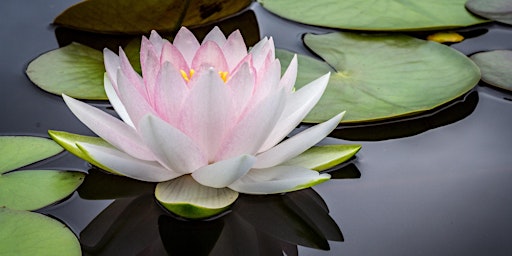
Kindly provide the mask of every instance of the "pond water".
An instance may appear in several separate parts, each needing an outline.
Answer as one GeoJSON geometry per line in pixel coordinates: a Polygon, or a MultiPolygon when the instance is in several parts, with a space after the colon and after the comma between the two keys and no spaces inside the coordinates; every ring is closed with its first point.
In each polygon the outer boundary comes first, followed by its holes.
{"type": "MultiPolygon", "coordinates": [[[[151,195],[151,185],[114,179],[92,170],[102,188],[88,186],[61,203],[39,210],[64,222],[80,237],[86,255],[160,255],[168,251],[180,254],[191,248],[195,254],[207,252],[218,255],[241,254],[282,255],[281,250],[292,255],[512,255],[512,246],[509,233],[512,228],[512,94],[480,83],[473,91],[441,108],[420,115],[382,123],[354,126],[342,126],[325,142],[359,143],[364,147],[350,163],[334,173],[334,179],[303,192],[276,197],[243,197],[228,214],[210,222],[188,223],[170,218],[154,201],[151,195]],[[331,241],[326,245],[325,240],[341,240],[335,226],[341,230],[344,241],[331,241]],[[327,217],[325,204],[332,219],[327,217]],[[109,205],[108,209],[96,218],[109,205]]],[[[52,129],[88,135],[93,134],[71,114],[60,97],[44,92],[32,84],[24,74],[27,64],[35,57],[59,46],[51,22],[61,11],[78,1],[30,1],[4,0],[0,9],[1,60],[0,65],[0,135],[33,135],[47,137],[47,130],[52,129]]],[[[299,38],[306,32],[324,33],[332,30],[302,25],[280,19],[255,4],[250,7],[255,11],[261,36],[273,36],[278,47],[309,55],[299,38]]],[[[463,30],[468,31],[485,31],[485,33],[451,46],[468,55],[485,50],[512,49],[512,30],[509,26],[492,23],[463,30]]],[[[64,153],[38,164],[39,167],[85,171],[91,167],[68,153],[64,153]]],[[[107,107],[104,103],[93,102],[96,106],[107,107]]]]}

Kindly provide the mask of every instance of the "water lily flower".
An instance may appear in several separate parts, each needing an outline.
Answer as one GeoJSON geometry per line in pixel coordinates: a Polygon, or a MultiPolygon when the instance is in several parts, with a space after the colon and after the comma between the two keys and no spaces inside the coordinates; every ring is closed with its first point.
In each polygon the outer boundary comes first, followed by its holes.
{"type": "MultiPolygon", "coordinates": [[[[202,217],[216,213],[233,203],[239,193],[256,194],[271,194],[292,191],[309,187],[329,179],[330,175],[301,167],[282,165],[287,161],[297,156],[320,141],[334,129],[343,117],[342,113],[325,122],[307,129],[285,140],[286,136],[296,127],[319,100],[327,85],[329,73],[295,91],[294,86],[297,73],[297,58],[293,58],[288,68],[281,78],[281,62],[275,58],[273,38],[264,38],[248,51],[239,30],[226,37],[216,26],[200,44],[189,30],[181,28],[172,43],[160,37],[154,30],[148,38],[142,38],[140,57],[142,76],[133,69],[121,48],[118,55],[107,49],[103,50],[106,71],[104,86],[109,100],[120,119],[87,104],[63,95],[66,104],[79,120],[108,143],[92,143],[88,141],[77,141],[71,146],[74,153],[108,171],[143,181],[159,182],[155,192],[158,199],[169,209],[180,215],[190,214],[190,206],[197,206],[201,209],[218,209],[200,213],[202,217]]],[[[51,132],[53,138],[65,146],[64,140],[51,132]]]]}

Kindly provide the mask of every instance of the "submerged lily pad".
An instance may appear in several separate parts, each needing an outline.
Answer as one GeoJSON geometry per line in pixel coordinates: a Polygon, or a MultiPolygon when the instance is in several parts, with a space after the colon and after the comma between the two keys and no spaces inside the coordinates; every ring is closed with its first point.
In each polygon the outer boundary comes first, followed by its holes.
{"type": "MultiPolygon", "coordinates": [[[[253,0],[190,0],[189,6],[188,8],[182,24],[184,26],[191,27],[195,27],[216,21],[227,17],[237,13],[251,4],[253,0]]],[[[183,0],[176,0],[182,4],[183,0]]]]}
{"type": "Polygon", "coordinates": [[[96,100],[106,100],[107,98],[103,85],[104,71],[103,54],[99,51],[77,43],[73,43],[69,45],[46,53],[33,60],[28,66],[26,72],[30,80],[42,89],[51,93],[60,95],[63,93],[74,98],[96,100]]]}
{"type": "Polygon", "coordinates": [[[281,164],[284,165],[300,166],[306,168],[320,171],[325,170],[340,164],[349,159],[353,156],[361,149],[361,145],[345,145],[342,144],[338,145],[331,145],[315,146],[309,149],[298,156],[289,160],[281,164]]]}
{"type": "Polygon", "coordinates": [[[0,142],[0,207],[6,207],[19,210],[33,210],[41,208],[60,200],[66,197],[76,189],[82,182],[85,174],[78,172],[73,172],[50,170],[24,170],[11,172],[7,172],[54,155],[62,151],[62,148],[52,141],[47,139],[35,137],[21,136],[1,136],[0,142]]]}
{"type": "Polygon", "coordinates": [[[478,53],[471,56],[471,58],[479,67],[482,73],[482,80],[487,83],[506,90],[512,91],[512,51],[508,50],[497,50],[491,51],[478,53]]]}
{"type": "MultiPolygon", "coordinates": [[[[321,35],[307,34],[304,39],[306,45],[327,62],[319,61],[310,57],[298,56],[299,68],[296,86],[298,88],[328,72],[332,73],[327,89],[318,103],[303,121],[310,123],[318,123],[327,120],[341,111],[347,111],[342,122],[356,122],[375,121],[412,114],[432,109],[464,94],[476,85],[480,78],[479,69],[471,60],[459,52],[444,45],[403,35],[376,35],[341,32],[321,35]]],[[[277,56],[281,59],[281,63],[288,63],[294,54],[286,51],[278,51],[277,56]]],[[[287,65],[283,65],[283,71],[287,65]]]]}
{"type": "Polygon", "coordinates": [[[508,24],[512,24],[512,1],[508,0],[467,0],[466,5],[467,9],[476,14],[486,18],[508,24]]]}
{"type": "Polygon", "coordinates": [[[180,216],[191,219],[200,219],[210,217],[225,211],[238,197],[238,192],[232,190],[228,188],[215,188],[204,186],[198,183],[189,175],[185,175],[178,178],[168,181],[160,183],[156,186],[155,192],[155,196],[162,205],[170,211],[180,216]]]}
{"type": "Polygon", "coordinates": [[[13,210],[0,207],[0,255],[9,256],[33,256],[31,255],[47,256],[66,256],[81,255],[80,243],[75,235],[63,224],[56,220],[41,214],[24,211],[13,210]]]}
{"type": "Polygon", "coordinates": [[[386,31],[401,30],[418,30],[441,29],[467,26],[485,22],[486,20],[476,17],[466,10],[464,6],[466,0],[433,0],[427,1],[405,0],[389,0],[371,1],[349,0],[340,1],[336,0],[258,0],[263,7],[276,14],[288,19],[307,24],[327,27],[362,30],[386,31]]]}
{"type": "Polygon", "coordinates": [[[72,6],[55,18],[54,23],[56,24],[75,29],[103,33],[112,33],[137,34],[146,33],[153,29],[158,30],[176,30],[179,26],[182,20],[186,10],[188,1],[186,1],[154,0],[141,1],[137,0],[86,0],[72,6]]]}
{"type": "Polygon", "coordinates": [[[8,171],[16,169],[23,166],[31,164],[57,154],[63,150],[59,145],[49,139],[29,136],[0,136],[0,175],[8,171]]]}

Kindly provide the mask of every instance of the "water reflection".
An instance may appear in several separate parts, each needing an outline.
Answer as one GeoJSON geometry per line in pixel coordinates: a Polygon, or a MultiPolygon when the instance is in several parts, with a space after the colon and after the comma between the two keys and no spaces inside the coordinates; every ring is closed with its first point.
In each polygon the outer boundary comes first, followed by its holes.
{"type": "MultiPolygon", "coordinates": [[[[241,195],[228,212],[211,220],[201,221],[189,221],[178,218],[165,211],[155,200],[153,194],[154,184],[136,181],[122,177],[106,174],[96,169],[91,169],[83,184],[78,191],[81,197],[96,199],[118,198],[104,210],[79,234],[84,255],[253,255],[297,255],[297,245],[329,251],[329,241],[343,241],[343,236],[338,224],[331,218],[327,205],[312,188],[281,195],[259,196],[241,195]]],[[[334,177],[336,173],[345,173],[344,178],[353,178],[361,175],[352,163],[332,172],[334,177]]]]}
{"type": "Polygon", "coordinates": [[[331,133],[330,137],[334,137],[348,140],[371,141],[383,140],[397,138],[401,138],[415,135],[429,130],[456,122],[465,118],[471,114],[476,108],[479,98],[477,90],[473,90],[468,93],[454,100],[431,111],[427,111],[418,115],[387,121],[357,125],[343,125],[339,127],[331,133]]]}

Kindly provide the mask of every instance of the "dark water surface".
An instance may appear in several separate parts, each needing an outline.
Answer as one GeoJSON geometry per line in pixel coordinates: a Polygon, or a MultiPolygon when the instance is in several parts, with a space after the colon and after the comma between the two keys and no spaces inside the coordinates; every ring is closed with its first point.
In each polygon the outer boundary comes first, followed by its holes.
{"type": "MultiPolygon", "coordinates": [[[[181,252],[182,248],[171,241],[177,241],[189,248],[196,247],[198,253],[210,250],[216,255],[245,253],[280,254],[276,248],[280,248],[289,254],[310,255],[512,255],[512,245],[510,241],[512,224],[512,94],[480,84],[472,92],[443,108],[418,116],[383,124],[373,124],[366,127],[341,127],[336,136],[364,145],[348,169],[360,175],[348,175],[353,179],[335,179],[314,187],[317,196],[312,190],[279,198],[271,197],[269,205],[260,205],[261,197],[244,197],[229,214],[215,221],[183,227],[181,223],[165,215],[150,196],[130,197],[123,194],[124,199],[117,200],[106,215],[86,229],[90,222],[114,200],[84,200],[76,193],[63,203],[45,208],[40,211],[62,220],[76,233],[81,235],[82,244],[94,254],[97,247],[111,245],[119,255],[157,255],[166,251],[181,252]],[[326,249],[304,225],[297,225],[296,235],[289,235],[285,223],[303,211],[308,216],[325,216],[325,208],[318,195],[324,200],[334,221],[343,233],[344,242],[329,241],[330,251],[308,248],[317,247],[326,249]],[[285,217],[269,217],[263,209],[274,209],[285,217]],[[296,247],[291,240],[296,241],[305,236],[305,246],[296,247]],[[300,205],[307,201],[309,206],[300,205]]],[[[38,55],[58,47],[53,27],[49,25],[57,15],[76,1],[71,0],[37,1],[4,0],[0,5],[0,107],[0,135],[26,135],[47,136],[47,130],[53,129],[88,135],[93,134],[71,114],[60,97],[42,91],[32,84],[23,73],[27,64],[38,55]]],[[[273,36],[277,47],[307,53],[300,39],[304,32],[324,33],[330,30],[301,25],[281,19],[267,12],[257,5],[252,5],[257,15],[261,35],[273,36]]],[[[490,24],[478,27],[488,32],[452,46],[468,55],[480,51],[496,49],[512,49],[512,29],[507,25],[490,24]]],[[[88,170],[88,164],[66,153],[44,163],[45,168],[88,170]]],[[[315,217],[308,221],[329,222],[325,218],[315,217]]],[[[331,231],[322,229],[327,240],[331,231]]],[[[140,191],[152,191],[142,185],[140,191]]]]}

